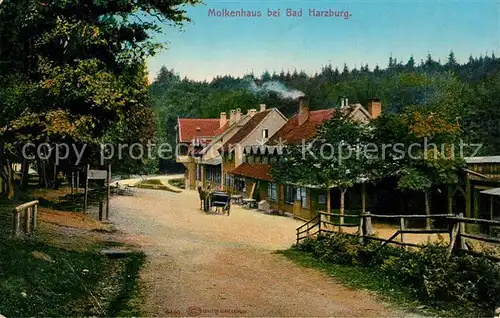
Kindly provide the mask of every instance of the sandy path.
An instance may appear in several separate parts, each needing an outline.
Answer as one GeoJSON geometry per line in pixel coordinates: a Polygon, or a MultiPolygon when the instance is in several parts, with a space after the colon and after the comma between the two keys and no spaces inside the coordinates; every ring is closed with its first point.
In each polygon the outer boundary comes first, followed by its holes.
{"type": "Polygon", "coordinates": [[[350,316],[392,316],[402,314],[390,310],[367,293],[349,289],[317,271],[300,267],[273,251],[286,248],[293,244],[295,228],[302,223],[289,218],[265,215],[233,206],[231,216],[207,215],[199,210],[198,194],[193,191],[186,191],[180,194],[138,189],[133,197],[115,197],[112,201],[111,219],[123,231],[144,248],[149,260],[142,273],[142,279],[146,287],[145,313],[149,316],[350,316]]]}

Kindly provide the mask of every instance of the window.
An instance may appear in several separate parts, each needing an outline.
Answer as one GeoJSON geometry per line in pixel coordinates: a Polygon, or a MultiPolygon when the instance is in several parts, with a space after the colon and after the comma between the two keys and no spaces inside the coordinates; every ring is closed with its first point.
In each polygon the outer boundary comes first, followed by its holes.
{"type": "Polygon", "coordinates": [[[273,201],[273,202],[277,201],[277,184],[275,183],[268,183],[268,201],[273,201]]]}
{"type": "Polygon", "coordinates": [[[306,208],[308,207],[307,202],[307,189],[305,188],[298,188],[297,191],[297,200],[300,200],[302,208],[306,208]]]}
{"type": "Polygon", "coordinates": [[[318,196],[318,204],[322,205],[326,205],[327,201],[327,194],[325,193],[319,193],[318,196]]]}
{"type": "Polygon", "coordinates": [[[245,192],[245,180],[242,178],[235,178],[234,181],[234,188],[239,192],[245,192]]]}
{"type": "Polygon", "coordinates": [[[208,165],[206,167],[206,178],[207,180],[215,183],[220,185],[221,183],[221,166],[219,165],[216,166],[208,165]]]}
{"type": "Polygon", "coordinates": [[[263,129],[262,132],[262,139],[266,139],[269,138],[269,133],[268,129],[263,129]]]}
{"type": "Polygon", "coordinates": [[[296,199],[296,187],[291,185],[286,185],[285,188],[285,202],[289,204],[293,204],[296,199]]]}

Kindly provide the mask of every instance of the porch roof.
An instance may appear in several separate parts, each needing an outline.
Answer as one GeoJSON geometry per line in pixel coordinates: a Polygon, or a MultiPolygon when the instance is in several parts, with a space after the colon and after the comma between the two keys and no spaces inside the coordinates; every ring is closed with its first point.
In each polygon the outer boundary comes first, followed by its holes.
{"type": "Polygon", "coordinates": [[[491,188],[493,189],[489,189],[481,191],[480,193],[494,196],[500,196],[500,188],[491,188]]]}
{"type": "Polygon", "coordinates": [[[267,164],[254,164],[244,163],[229,172],[230,174],[242,176],[255,179],[267,181],[274,181],[270,173],[271,169],[271,165],[267,164]]]}
{"type": "Polygon", "coordinates": [[[500,156],[484,156],[482,157],[465,157],[464,159],[467,164],[487,163],[500,163],[500,156]]]}

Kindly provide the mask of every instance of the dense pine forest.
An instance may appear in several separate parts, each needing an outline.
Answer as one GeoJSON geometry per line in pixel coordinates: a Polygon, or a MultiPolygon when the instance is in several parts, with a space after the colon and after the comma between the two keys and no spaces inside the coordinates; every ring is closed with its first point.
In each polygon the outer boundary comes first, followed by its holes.
{"type": "MultiPolygon", "coordinates": [[[[384,113],[402,113],[409,107],[426,112],[439,113],[443,119],[460,124],[465,142],[484,144],[479,154],[484,155],[500,154],[500,97],[500,59],[493,54],[477,57],[470,57],[467,63],[459,64],[451,51],[446,62],[437,61],[429,54],[426,59],[417,62],[411,56],[406,63],[390,57],[387,68],[363,66],[359,68],[349,69],[346,65],[340,70],[329,65],[323,66],[319,72],[311,76],[302,71],[297,70],[270,74],[266,72],[260,75],[249,74],[242,77],[220,76],[209,82],[201,82],[183,78],[174,71],[162,66],[150,88],[152,103],[158,118],[158,139],[175,143],[175,128],[177,117],[218,117],[220,112],[238,108],[245,110],[256,107],[261,103],[278,108],[287,116],[293,115],[297,110],[296,95],[304,93],[309,99],[312,110],[339,106],[341,97],[347,97],[350,103],[360,103],[365,105],[370,98],[381,98],[384,113]]],[[[175,168],[173,161],[159,163],[161,171],[175,168]]]]}

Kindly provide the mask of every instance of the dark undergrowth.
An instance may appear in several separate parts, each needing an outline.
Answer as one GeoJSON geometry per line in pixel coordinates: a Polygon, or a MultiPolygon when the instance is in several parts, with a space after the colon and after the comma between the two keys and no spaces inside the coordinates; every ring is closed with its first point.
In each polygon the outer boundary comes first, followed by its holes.
{"type": "Polygon", "coordinates": [[[290,249],[281,253],[302,265],[319,269],[340,280],[351,287],[373,291],[390,301],[406,308],[407,311],[442,316],[467,316],[471,317],[486,316],[491,317],[500,303],[500,264],[484,257],[473,256],[464,254],[454,255],[448,260],[446,256],[446,246],[440,243],[427,245],[420,249],[408,250],[387,246],[375,252],[381,243],[375,242],[361,244],[357,238],[342,234],[336,234],[318,239],[307,239],[290,249]]]}

